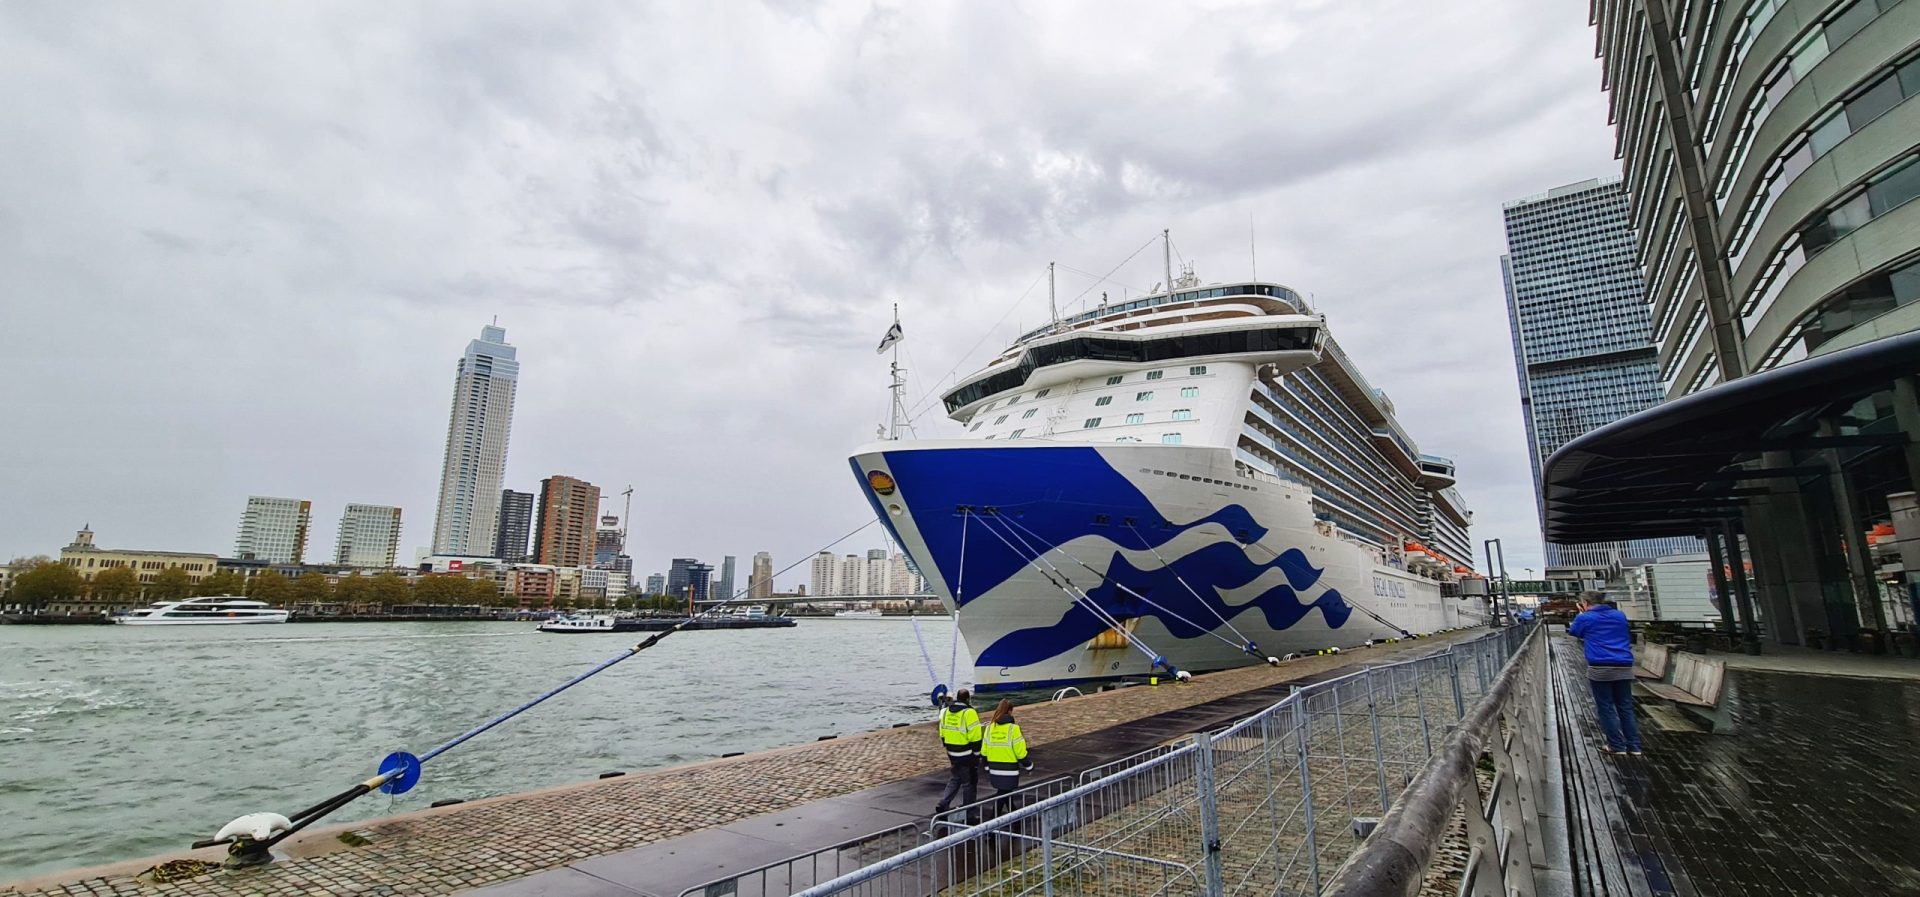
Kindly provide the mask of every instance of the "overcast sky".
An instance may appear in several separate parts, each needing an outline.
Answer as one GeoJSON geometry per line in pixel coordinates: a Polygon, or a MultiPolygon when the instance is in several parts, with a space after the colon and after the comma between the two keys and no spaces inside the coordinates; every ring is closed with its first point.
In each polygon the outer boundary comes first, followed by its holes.
{"type": "MultiPolygon", "coordinates": [[[[403,561],[429,542],[456,358],[495,314],[523,363],[505,485],[526,491],[556,473],[635,492],[631,552],[641,575],[677,556],[741,556],[768,549],[782,567],[870,517],[844,461],[886,415],[885,363],[871,351],[900,302],[916,399],[954,371],[963,376],[1046,315],[1045,263],[1104,274],[1165,227],[1205,281],[1246,278],[1255,234],[1259,276],[1313,294],[1338,338],[1426,452],[1454,457],[1479,538],[1503,537],[1510,569],[1539,566],[1540,547],[1499,274],[1501,202],[1587,177],[1616,175],[1585,2],[1377,0],[1187,3],[678,3],[329,3],[0,3],[0,408],[0,557],[54,552],[88,521],[106,546],[229,553],[247,494],[309,498],[315,505],[309,557],[329,560],[343,504],[363,501],[404,507],[403,561]]],[[[1149,287],[1161,278],[1154,249],[1090,293],[1149,287]]],[[[1061,302],[1084,298],[1092,279],[1062,270],[1061,302]]],[[[917,420],[925,437],[958,431],[933,410],[917,420]]],[[[879,545],[873,529],[843,549],[879,545]]]]}

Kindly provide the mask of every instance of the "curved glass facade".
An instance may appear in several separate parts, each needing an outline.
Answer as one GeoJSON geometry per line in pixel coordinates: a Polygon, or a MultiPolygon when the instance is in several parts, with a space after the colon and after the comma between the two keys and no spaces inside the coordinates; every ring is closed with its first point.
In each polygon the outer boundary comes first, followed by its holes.
{"type": "Polygon", "coordinates": [[[1907,207],[1920,185],[1920,3],[1903,0],[1745,0],[1741,2],[1656,2],[1653,16],[1622,0],[1594,0],[1593,8],[1636,236],[1636,260],[1644,272],[1663,388],[1670,398],[1858,340],[1834,339],[1912,302],[1906,270],[1920,251],[1920,207],[1907,207]]]}

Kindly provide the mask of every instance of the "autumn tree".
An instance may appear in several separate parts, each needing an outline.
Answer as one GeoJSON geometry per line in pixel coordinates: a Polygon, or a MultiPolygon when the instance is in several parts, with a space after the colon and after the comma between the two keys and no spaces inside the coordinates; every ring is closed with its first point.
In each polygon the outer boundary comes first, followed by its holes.
{"type": "Polygon", "coordinates": [[[248,597],[274,605],[284,604],[293,594],[293,584],[283,575],[276,571],[267,569],[254,576],[248,586],[246,593],[248,597]]]}
{"type": "Polygon", "coordinates": [[[389,571],[373,578],[371,584],[371,598],[384,608],[388,608],[409,603],[412,599],[412,589],[405,578],[389,571]]]}
{"type": "Polygon", "coordinates": [[[291,593],[294,601],[298,603],[316,605],[328,602],[332,596],[332,590],[325,575],[314,571],[307,571],[291,582],[291,593]]]}
{"type": "Polygon", "coordinates": [[[335,601],[351,607],[371,603],[374,599],[374,586],[371,578],[355,575],[345,575],[334,585],[333,596],[335,601]]]}
{"type": "Polygon", "coordinates": [[[467,580],[465,588],[465,602],[486,607],[502,606],[503,601],[502,593],[497,583],[492,578],[476,578],[467,580]]]}
{"type": "Polygon", "coordinates": [[[220,570],[204,578],[195,586],[194,593],[199,596],[236,596],[245,594],[247,582],[245,577],[235,571],[220,570]]]}
{"type": "Polygon", "coordinates": [[[449,605],[463,603],[467,594],[466,579],[456,575],[433,575],[423,577],[415,584],[414,591],[415,600],[419,603],[433,605],[449,605]]]}
{"type": "Polygon", "coordinates": [[[90,584],[90,593],[95,600],[111,602],[124,602],[137,599],[140,593],[141,585],[136,574],[129,567],[113,567],[96,573],[90,584]]]}
{"type": "Polygon", "coordinates": [[[70,600],[79,596],[83,591],[85,584],[79,572],[63,564],[44,560],[39,563],[28,562],[28,570],[13,575],[10,601],[29,606],[41,606],[58,601],[70,600]]]}
{"type": "Polygon", "coordinates": [[[178,567],[170,567],[157,574],[148,588],[148,594],[152,599],[170,601],[183,600],[192,596],[194,582],[191,577],[185,570],[178,567]]]}

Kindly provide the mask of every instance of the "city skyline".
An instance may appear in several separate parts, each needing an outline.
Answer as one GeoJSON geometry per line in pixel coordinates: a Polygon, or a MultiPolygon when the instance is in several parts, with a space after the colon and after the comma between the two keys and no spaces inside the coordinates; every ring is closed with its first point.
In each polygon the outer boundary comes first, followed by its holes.
{"type": "MultiPolygon", "coordinates": [[[[991,7],[909,9],[883,28],[857,6],[751,7],[724,24],[703,8],[631,11],[587,4],[535,48],[520,45],[533,11],[477,11],[437,31],[370,40],[366,16],[347,8],[163,12],[153,9],[0,11],[0,49],[14,60],[8,134],[69,134],[61,149],[24,139],[19,164],[49,174],[4,184],[7,207],[40,223],[41,240],[0,246],[17,328],[85,339],[36,341],[0,360],[0,374],[61,437],[0,446],[0,481],[13,511],[0,521],[0,556],[47,554],[87,519],[129,545],[224,551],[243,497],[266,489],[332,507],[369,500],[409,509],[402,559],[428,546],[448,428],[450,355],[495,314],[525,356],[505,484],[525,489],[551,470],[636,488],[630,550],[637,569],[661,570],[673,554],[718,558],[747,546],[802,558],[871,515],[845,461],[884,418],[886,371],[870,352],[900,302],[916,431],[927,437],[954,431],[924,397],[984,362],[1046,313],[1045,266],[1058,258],[1062,309],[1149,287],[1162,276],[1144,253],[1101,284],[1070,269],[1106,273],[1164,227],[1206,282],[1258,274],[1312,295],[1370,381],[1393,394],[1409,432],[1455,459],[1479,537],[1505,537],[1509,567],[1538,564],[1535,510],[1510,365],[1498,267],[1501,201],[1617,168],[1585,10],[1507,0],[1464,11],[1414,2],[1222,9],[1049,7],[1019,14],[991,7]],[[1177,71],[1114,61],[1114,50],[1169,36],[1238,49],[1177,71]],[[721,45],[754,62],[699,89],[674,73],[721,45]],[[142,75],[165,54],[202,60],[189,78],[161,83],[142,75]],[[165,40],[107,49],[85,34],[166,34],[165,40]],[[112,396],[111,415],[45,396],[112,396]],[[308,90],[281,91],[287,66],[317,73],[308,90]],[[32,247],[96,246],[87,264],[32,247]],[[364,48],[364,66],[330,66],[342,45],[364,48]],[[834,123],[852,116],[875,123],[856,139],[834,123]],[[242,146],[280,161],[271,167],[226,154],[242,146]],[[275,340],[231,341],[236,321],[275,340]],[[919,106],[941,111],[925,121],[890,113],[919,106]],[[1489,47],[1481,54],[1440,53],[1446,43],[1489,47]],[[1018,62],[982,73],[983,53],[1018,62]],[[233,104],[232,84],[267,86],[233,104]]],[[[309,545],[334,545],[337,515],[315,521],[309,545]]]]}

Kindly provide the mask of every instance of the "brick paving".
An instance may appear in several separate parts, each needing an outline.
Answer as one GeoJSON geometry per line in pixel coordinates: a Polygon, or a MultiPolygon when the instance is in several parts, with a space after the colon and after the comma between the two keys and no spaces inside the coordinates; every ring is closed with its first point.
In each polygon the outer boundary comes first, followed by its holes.
{"type": "MultiPolygon", "coordinates": [[[[939,770],[946,765],[927,723],[620,778],[497,798],[305,833],[283,845],[291,856],[262,869],[217,872],[167,884],[155,884],[143,872],[159,862],[190,855],[177,854],[0,886],[0,894],[46,897],[165,894],[180,897],[271,897],[282,895],[441,895],[506,880],[605,854],[939,770]],[[339,836],[350,831],[367,841],[361,846],[347,846],[339,836]]],[[[1022,708],[1022,729],[1035,747],[1123,723],[1350,666],[1402,658],[1482,634],[1472,629],[1421,640],[1289,661],[1278,668],[1252,667],[1201,675],[1188,685],[1124,689],[1022,708]]]]}
{"type": "Polygon", "coordinates": [[[1619,848],[1619,862],[1599,864],[1610,894],[1748,897],[1920,894],[1920,689],[1920,681],[1791,674],[1729,667],[1721,708],[1732,718],[1731,733],[1668,730],[1640,707],[1645,758],[1605,757],[1577,645],[1563,637],[1555,639],[1568,766],[1597,797],[1568,810],[1588,813],[1586,836],[1619,848]]]}

